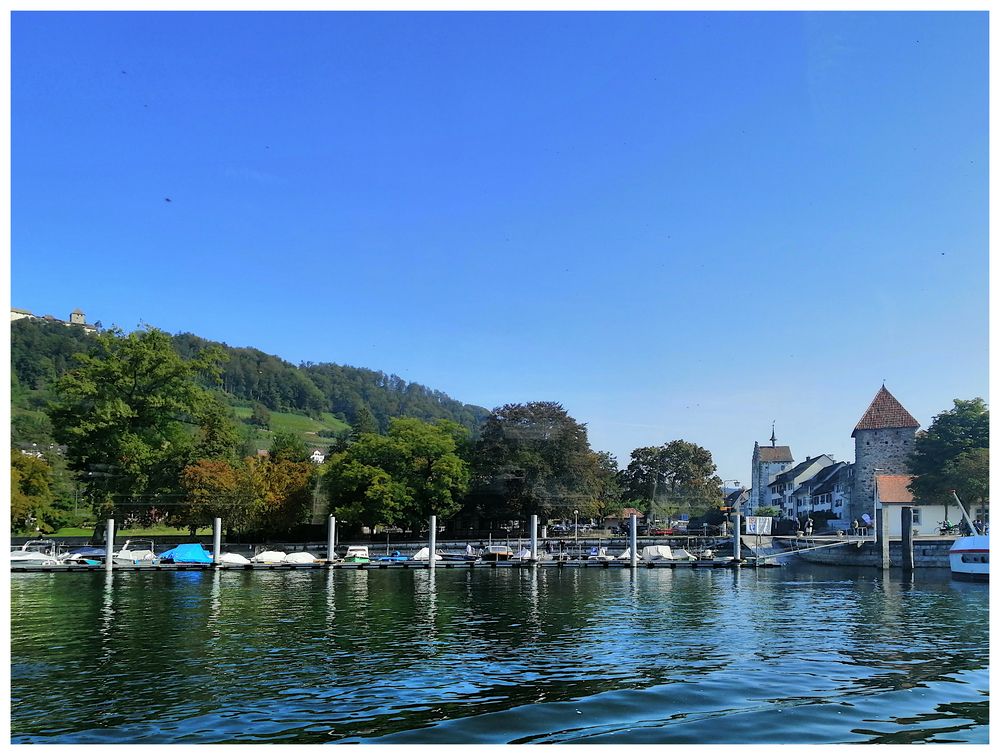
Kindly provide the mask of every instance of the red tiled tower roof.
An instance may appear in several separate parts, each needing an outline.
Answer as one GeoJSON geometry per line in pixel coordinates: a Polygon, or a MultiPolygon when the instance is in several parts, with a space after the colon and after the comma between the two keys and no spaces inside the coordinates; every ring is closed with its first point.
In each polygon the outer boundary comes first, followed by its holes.
{"type": "Polygon", "coordinates": [[[858,430],[873,430],[893,428],[918,428],[920,424],[883,385],[856,426],[852,438],[858,430]]]}
{"type": "Polygon", "coordinates": [[[759,458],[761,462],[791,462],[793,459],[789,446],[761,446],[759,449],[759,458]]]}

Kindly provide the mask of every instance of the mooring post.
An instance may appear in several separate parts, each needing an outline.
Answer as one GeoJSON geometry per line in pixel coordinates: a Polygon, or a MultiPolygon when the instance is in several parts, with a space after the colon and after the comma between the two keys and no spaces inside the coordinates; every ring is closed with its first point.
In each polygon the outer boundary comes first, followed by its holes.
{"type": "Polygon", "coordinates": [[[734,534],[733,549],[735,562],[738,563],[742,560],[741,549],[741,536],[740,532],[741,528],[741,518],[739,509],[735,506],[734,511],[734,534]]]}
{"type": "Polygon", "coordinates": [[[431,514],[429,522],[429,547],[428,562],[430,570],[435,568],[436,554],[436,516],[431,514]]]}
{"type": "Polygon", "coordinates": [[[107,519],[106,524],[106,568],[109,572],[112,570],[114,551],[114,535],[115,519],[107,519]]]}
{"type": "Polygon", "coordinates": [[[213,565],[219,566],[221,562],[222,521],[220,517],[215,517],[213,521],[213,565]]]}
{"type": "Polygon", "coordinates": [[[630,565],[632,568],[636,568],[638,563],[637,550],[637,518],[635,514],[630,515],[629,533],[630,565]]]}
{"type": "Polygon", "coordinates": [[[530,516],[530,558],[532,562],[536,562],[538,559],[537,545],[538,546],[538,514],[534,514],[530,516]]]}
{"type": "Polygon", "coordinates": [[[879,542],[880,563],[881,569],[889,569],[891,564],[889,550],[889,525],[888,510],[883,504],[876,513],[876,536],[879,542]]]}
{"type": "Polygon", "coordinates": [[[902,544],[902,567],[904,571],[912,571],[914,567],[914,547],[913,524],[913,508],[905,505],[901,510],[902,544]]]}
{"type": "Polygon", "coordinates": [[[335,540],[336,530],[336,520],[333,515],[329,515],[328,518],[328,563],[333,563],[335,556],[335,550],[336,544],[335,540]]]}

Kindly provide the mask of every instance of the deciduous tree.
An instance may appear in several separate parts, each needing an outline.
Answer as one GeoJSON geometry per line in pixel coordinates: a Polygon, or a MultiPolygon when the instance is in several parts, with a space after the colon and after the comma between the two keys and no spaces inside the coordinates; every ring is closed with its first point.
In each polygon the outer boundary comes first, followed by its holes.
{"type": "Polygon", "coordinates": [[[77,355],[78,366],[57,381],[57,399],[50,411],[57,439],[66,444],[69,466],[86,481],[90,492],[98,500],[128,501],[153,494],[179,492],[179,473],[189,460],[196,443],[196,431],[215,405],[200,381],[217,379],[221,353],[213,347],[186,361],[174,351],[169,335],[154,328],[147,328],[124,336],[120,330],[108,330],[95,336],[94,352],[77,355]]]}
{"type": "Polygon", "coordinates": [[[595,481],[593,453],[589,446],[586,427],[571,417],[560,404],[553,402],[532,402],[525,404],[508,404],[494,410],[487,419],[474,451],[474,486],[477,498],[487,503],[481,506],[480,514],[503,513],[509,518],[525,519],[532,514],[548,517],[557,512],[566,513],[593,501],[595,481]],[[493,508],[493,512],[486,511],[486,506],[493,508]]]}
{"type": "Polygon", "coordinates": [[[955,399],[953,408],[936,415],[927,430],[916,435],[913,454],[909,458],[910,470],[915,477],[909,486],[918,504],[947,503],[950,499],[950,491],[955,489],[963,503],[984,505],[988,502],[989,484],[989,411],[983,399],[976,398],[969,400],[955,399]]]}

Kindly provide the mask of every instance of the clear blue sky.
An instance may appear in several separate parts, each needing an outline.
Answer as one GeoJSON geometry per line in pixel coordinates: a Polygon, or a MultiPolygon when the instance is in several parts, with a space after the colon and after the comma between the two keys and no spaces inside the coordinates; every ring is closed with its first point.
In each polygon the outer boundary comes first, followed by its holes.
{"type": "Polygon", "coordinates": [[[987,396],[988,30],[986,13],[377,13],[21,13],[12,18],[12,306],[63,317],[79,306],[90,320],[132,329],[140,322],[263,350],[293,361],[330,361],[385,370],[489,408],[510,401],[557,400],[589,428],[593,447],[614,452],[623,466],[633,448],[683,437],[711,449],[723,477],[748,482],[753,442],[768,439],[772,422],[798,459],[824,452],[853,461],[851,430],[883,382],[925,426],[956,397],[987,396]]]}

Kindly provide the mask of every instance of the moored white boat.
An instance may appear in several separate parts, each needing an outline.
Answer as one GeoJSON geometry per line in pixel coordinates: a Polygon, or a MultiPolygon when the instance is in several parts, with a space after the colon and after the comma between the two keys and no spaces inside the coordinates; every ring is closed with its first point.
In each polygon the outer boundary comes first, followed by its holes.
{"type": "Polygon", "coordinates": [[[254,555],[250,560],[255,563],[273,564],[284,563],[287,556],[286,552],[278,551],[272,551],[268,550],[254,555]]]}
{"type": "Polygon", "coordinates": [[[219,560],[221,564],[242,565],[251,564],[251,560],[240,554],[226,552],[221,554],[219,560]]]}
{"type": "MultiPolygon", "coordinates": [[[[429,547],[423,547],[415,553],[411,560],[414,561],[429,561],[429,547]]],[[[435,561],[445,560],[440,554],[434,554],[435,561]]]]}
{"type": "Polygon", "coordinates": [[[317,560],[313,554],[307,552],[302,551],[290,553],[285,556],[284,563],[295,564],[308,564],[315,563],[317,560]]]}
{"type": "Polygon", "coordinates": [[[126,540],[121,550],[113,555],[113,563],[121,565],[130,565],[151,564],[157,561],[157,557],[154,551],[154,544],[152,540],[126,540]],[[140,547],[147,545],[148,543],[148,547],[140,547]]]}
{"type": "Polygon", "coordinates": [[[51,540],[33,540],[27,542],[18,549],[10,551],[10,565],[31,566],[50,566],[60,564],[60,559],[57,555],[56,543],[51,540]]]}
{"type": "Polygon", "coordinates": [[[949,550],[950,567],[953,578],[970,581],[989,581],[989,535],[973,535],[958,538],[949,550]]]}
{"type": "Polygon", "coordinates": [[[959,507],[968,530],[974,534],[958,538],[949,550],[949,558],[952,577],[956,579],[968,581],[989,581],[989,538],[988,533],[980,533],[956,493],[952,490],[952,494],[959,507]]]}

